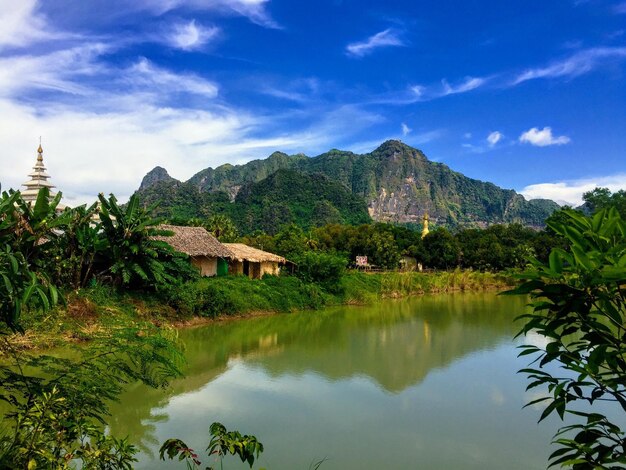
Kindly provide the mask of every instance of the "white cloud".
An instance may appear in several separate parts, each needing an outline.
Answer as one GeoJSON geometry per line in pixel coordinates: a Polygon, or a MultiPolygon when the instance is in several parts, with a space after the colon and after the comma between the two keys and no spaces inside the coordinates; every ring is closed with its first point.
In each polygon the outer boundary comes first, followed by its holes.
{"type": "Polygon", "coordinates": [[[0,57],[0,96],[13,96],[24,90],[53,90],[71,94],[83,95],[88,93],[88,89],[79,82],[78,78],[91,77],[104,72],[104,67],[96,62],[96,58],[109,50],[108,46],[98,43],[91,43],[39,56],[28,55],[0,57]]]}
{"type": "Polygon", "coordinates": [[[402,135],[405,136],[412,132],[412,129],[408,127],[408,125],[407,124],[403,122],[401,125],[402,135]]]}
{"type": "Polygon", "coordinates": [[[453,86],[449,84],[446,80],[442,80],[443,92],[440,94],[444,96],[455,94],[464,93],[478,88],[482,86],[486,83],[487,79],[478,77],[466,77],[463,82],[453,86]]]}
{"type": "Polygon", "coordinates": [[[123,80],[135,87],[142,88],[146,88],[151,92],[177,93],[182,92],[194,94],[212,98],[218,95],[218,89],[217,85],[194,74],[179,74],[157,67],[145,58],[141,58],[138,62],[131,67],[125,74],[123,80]]]}
{"type": "Polygon", "coordinates": [[[139,6],[149,10],[156,14],[161,14],[178,9],[184,9],[200,11],[208,11],[215,10],[227,13],[234,13],[246,17],[253,23],[269,28],[281,28],[276,21],[275,22],[265,8],[270,0],[135,0],[139,6]]]}
{"type": "Polygon", "coordinates": [[[499,131],[496,131],[492,132],[488,135],[487,140],[488,144],[492,147],[496,145],[503,137],[503,136],[499,131]]]}
{"type": "Polygon", "coordinates": [[[353,56],[358,57],[362,57],[370,53],[377,48],[393,46],[404,46],[405,44],[400,38],[398,32],[390,28],[373,35],[364,41],[352,43],[346,46],[347,54],[353,56]]]}
{"type": "Polygon", "coordinates": [[[626,58],[626,47],[600,47],[580,51],[563,60],[557,61],[545,67],[529,69],[520,74],[512,81],[511,85],[517,85],[525,81],[542,78],[557,78],[561,77],[572,78],[588,73],[604,63],[609,63],[626,58]]]}
{"type": "Polygon", "coordinates": [[[583,201],[582,197],[583,193],[590,191],[597,187],[607,187],[613,192],[626,188],[626,173],[613,175],[557,182],[535,184],[527,186],[520,191],[527,199],[544,198],[553,200],[561,204],[567,204],[575,207],[581,205],[583,201]]]}
{"type": "Polygon", "coordinates": [[[545,127],[541,130],[535,127],[534,127],[520,135],[519,140],[522,143],[527,143],[536,146],[542,147],[554,145],[561,145],[568,144],[571,140],[568,136],[560,136],[556,137],[552,135],[552,129],[549,127],[545,127]]]}
{"type": "Polygon", "coordinates": [[[201,25],[197,25],[195,20],[191,20],[190,22],[181,24],[176,24],[165,38],[165,42],[172,47],[184,50],[190,50],[199,49],[217,36],[219,32],[219,28],[214,26],[210,27],[205,27],[201,25]]]}
{"type": "Polygon", "coordinates": [[[411,89],[413,92],[418,98],[423,96],[425,91],[425,87],[420,85],[416,85],[412,87],[411,88],[411,89]]]}
{"type": "Polygon", "coordinates": [[[44,40],[61,37],[61,34],[57,32],[49,25],[44,16],[38,12],[38,0],[4,0],[0,2],[0,49],[8,47],[20,47],[44,40]]]}

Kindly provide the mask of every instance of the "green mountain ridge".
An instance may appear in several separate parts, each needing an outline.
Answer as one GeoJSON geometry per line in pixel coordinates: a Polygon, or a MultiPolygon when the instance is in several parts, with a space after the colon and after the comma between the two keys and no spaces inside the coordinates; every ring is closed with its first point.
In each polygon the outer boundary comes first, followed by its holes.
{"type": "Polygon", "coordinates": [[[357,154],[348,151],[332,150],[315,157],[275,152],[266,159],[252,161],[242,165],[226,165],[202,170],[184,183],[174,180],[162,168],[156,173],[150,172],[144,179],[138,194],[146,201],[153,201],[159,193],[163,200],[162,211],[173,214],[224,212],[237,214],[236,218],[254,223],[255,218],[241,215],[249,211],[245,206],[253,206],[257,209],[276,203],[283,208],[288,207],[297,223],[312,225],[315,204],[324,215],[319,219],[334,218],[349,223],[363,220],[358,210],[354,218],[349,217],[346,211],[348,207],[357,208],[345,193],[339,198],[336,186],[331,189],[328,185],[339,184],[351,195],[363,201],[371,218],[376,221],[399,223],[419,223],[426,212],[435,224],[451,226],[486,226],[490,224],[518,222],[528,226],[541,227],[547,216],[559,207],[555,202],[541,199],[528,201],[515,191],[503,189],[491,183],[469,178],[441,163],[432,162],[419,150],[392,139],[384,143],[371,153],[357,154]],[[315,175],[324,175],[327,179],[317,181],[325,188],[314,199],[302,200],[298,193],[299,187],[306,188],[311,197],[311,178],[319,178],[315,175]],[[272,179],[279,170],[290,171],[272,179]],[[335,199],[325,197],[332,193],[335,199]]]}

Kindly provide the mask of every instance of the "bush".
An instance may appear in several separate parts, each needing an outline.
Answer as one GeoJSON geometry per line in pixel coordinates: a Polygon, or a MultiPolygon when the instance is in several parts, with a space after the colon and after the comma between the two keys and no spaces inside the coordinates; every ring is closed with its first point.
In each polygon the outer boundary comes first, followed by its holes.
{"type": "Polygon", "coordinates": [[[308,251],[297,257],[294,261],[298,267],[296,274],[297,277],[308,283],[318,283],[330,292],[339,292],[341,289],[341,279],[346,270],[347,259],[338,256],[320,252],[308,251]]]}

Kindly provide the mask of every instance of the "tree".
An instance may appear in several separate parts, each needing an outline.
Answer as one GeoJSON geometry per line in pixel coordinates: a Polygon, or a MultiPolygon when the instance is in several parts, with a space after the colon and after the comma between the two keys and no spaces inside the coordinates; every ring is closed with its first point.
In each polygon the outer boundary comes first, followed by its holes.
{"type": "Polygon", "coordinates": [[[150,216],[151,208],[145,209],[140,206],[136,195],[132,195],[125,209],[119,205],[115,196],[111,194],[107,200],[101,193],[99,199],[101,204],[100,217],[103,236],[107,244],[103,253],[106,258],[105,267],[101,274],[111,274],[116,285],[155,288],[162,284],[178,282],[167,267],[172,267],[176,270],[176,263],[168,266],[167,262],[174,260],[177,256],[171,247],[165,242],[153,239],[153,237],[171,235],[171,233],[158,228],[159,219],[155,219],[150,216]]]}
{"type": "Polygon", "coordinates": [[[448,269],[458,266],[460,255],[460,248],[457,240],[449,231],[441,226],[424,237],[423,241],[424,251],[427,258],[426,260],[427,266],[442,269],[448,269]]]}
{"type": "MultiPolygon", "coordinates": [[[[56,287],[52,285],[46,276],[32,271],[29,263],[20,248],[32,254],[37,250],[36,241],[39,237],[45,237],[46,233],[42,227],[46,224],[40,219],[37,224],[31,224],[33,218],[28,218],[32,213],[30,207],[26,206],[19,192],[9,193],[4,192],[0,197],[0,244],[2,248],[0,252],[0,335],[7,328],[12,331],[21,330],[20,323],[20,318],[23,311],[29,305],[38,307],[47,310],[58,302],[58,295],[56,287]]],[[[38,217],[46,209],[41,209],[43,203],[41,195],[47,196],[47,190],[40,192],[36,205],[38,217]]]]}
{"type": "Polygon", "coordinates": [[[130,328],[104,334],[87,348],[79,348],[73,358],[60,358],[39,353],[31,355],[15,350],[5,338],[0,344],[0,351],[11,358],[0,365],[0,398],[10,406],[2,421],[3,432],[0,438],[0,468],[16,468],[29,469],[42,468],[69,469],[80,463],[80,468],[101,469],[130,469],[137,449],[125,439],[118,439],[105,433],[106,418],[110,401],[117,399],[126,384],[139,381],[154,387],[166,386],[169,379],[180,375],[178,368],[181,357],[173,347],[173,343],[153,330],[130,328]]]}
{"type": "Polygon", "coordinates": [[[590,210],[593,213],[605,208],[613,207],[620,213],[623,218],[626,218],[626,190],[620,190],[614,193],[613,193],[607,188],[596,188],[593,190],[583,194],[583,199],[585,202],[584,206],[590,210]]]}
{"type": "Polygon", "coordinates": [[[562,418],[568,414],[577,423],[561,428],[555,441],[560,447],[550,457],[553,465],[571,466],[575,469],[605,469],[622,468],[626,462],[626,435],[615,423],[615,418],[622,422],[626,408],[626,240],[626,223],[615,208],[599,210],[591,219],[575,211],[566,211],[567,221],[551,221],[550,228],[567,241],[566,249],[556,248],[552,250],[547,263],[531,260],[532,266],[520,276],[524,282],[510,294],[530,294],[532,313],[521,316],[525,323],[519,334],[535,332],[547,339],[546,347],[524,345],[519,356],[534,355],[533,366],[522,370],[532,381],[527,388],[547,387],[548,396],[535,400],[529,404],[547,402],[540,421],[555,412],[562,418]],[[549,365],[558,365],[570,374],[555,376],[543,369],[549,365]],[[607,416],[592,406],[600,402],[611,408],[607,416]]]}
{"type": "Polygon", "coordinates": [[[207,230],[221,242],[234,242],[238,236],[237,228],[231,219],[224,215],[212,215],[207,221],[205,227],[207,230]]]}

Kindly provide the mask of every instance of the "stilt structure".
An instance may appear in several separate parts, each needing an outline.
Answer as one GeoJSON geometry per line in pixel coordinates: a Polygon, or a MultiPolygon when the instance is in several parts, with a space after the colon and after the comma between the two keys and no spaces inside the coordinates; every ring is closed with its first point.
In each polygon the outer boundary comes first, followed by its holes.
{"type": "Polygon", "coordinates": [[[422,240],[429,232],[429,218],[428,213],[425,213],[423,217],[423,227],[421,235],[422,240]]]}
{"type": "Polygon", "coordinates": [[[37,198],[40,189],[46,187],[50,189],[50,198],[53,198],[56,194],[52,192],[52,188],[56,187],[47,180],[51,177],[46,172],[46,168],[43,162],[43,150],[40,142],[40,144],[37,150],[38,154],[37,159],[32,172],[28,176],[32,179],[22,184],[26,189],[21,192],[22,197],[28,204],[34,204],[37,198]]]}

